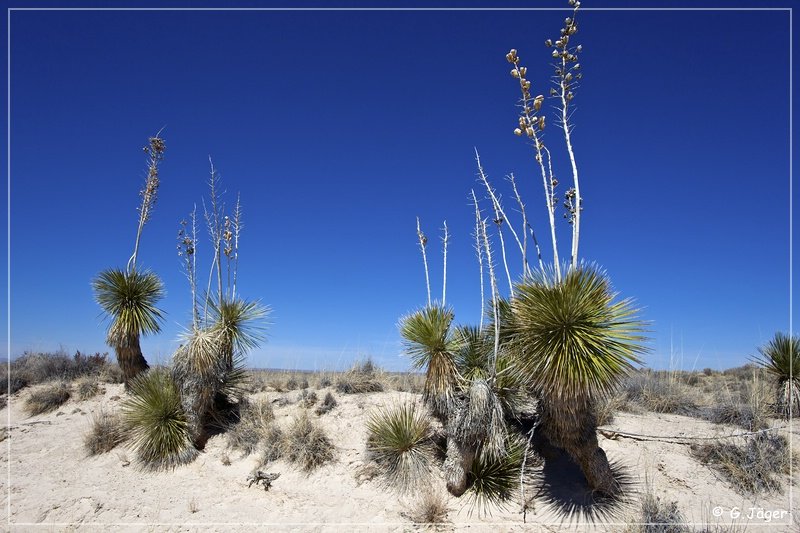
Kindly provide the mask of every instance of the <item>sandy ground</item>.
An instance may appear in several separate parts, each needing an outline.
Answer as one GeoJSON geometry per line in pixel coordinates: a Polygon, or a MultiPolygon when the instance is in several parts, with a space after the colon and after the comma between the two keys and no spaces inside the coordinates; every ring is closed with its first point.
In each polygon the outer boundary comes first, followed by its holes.
{"type": "MultiPolygon", "coordinates": [[[[104,385],[105,393],[86,401],[71,400],[55,412],[29,417],[21,409],[29,390],[20,391],[0,413],[9,426],[8,438],[0,446],[0,463],[7,474],[0,482],[11,530],[71,530],[126,531],[397,531],[420,530],[406,518],[413,496],[399,496],[362,472],[365,459],[365,418],[372,408],[416,395],[396,392],[336,396],[340,406],[318,418],[336,445],[336,461],[308,475],[280,460],[265,469],[282,474],[268,493],[257,486],[248,489],[246,477],[257,465],[257,454],[243,458],[239,452],[226,451],[226,436],[214,436],[195,462],[168,472],[144,473],[136,468],[134,452],[121,447],[100,456],[88,456],[83,446],[83,435],[89,430],[92,414],[100,409],[116,410],[124,393],[121,385],[104,385]],[[222,459],[227,452],[232,464],[225,466],[222,459]]],[[[713,471],[690,458],[687,445],[612,436],[599,438],[611,461],[620,463],[631,479],[631,503],[609,519],[588,523],[577,514],[564,519],[546,502],[537,500],[524,525],[519,503],[481,513],[468,504],[467,498],[449,498],[448,522],[442,529],[478,531],[556,531],[569,530],[620,531],[636,514],[638,493],[648,487],[666,501],[675,501],[688,522],[698,529],[715,524],[732,524],[731,508],[740,509],[737,531],[800,531],[800,527],[788,515],[768,521],[758,510],[786,512],[797,498],[797,472],[792,483],[787,477],[785,494],[753,499],[743,498],[713,471]],[[722,517],[714,517],[714,507],[722,507],[722,517]]],[[[686,436],[700,437],[738,433],[739,429],[675,415],[618,413],[609,429],[645,435],[686,436]]],[[[274,408],[278,423],[286,424],[304,408],[296,404],[274,408]]],[[[444,480],[434,480],[433,487],[445,494],[444,480]]],[[[294,400],[300,391],[284,393],[294,400]]],[[[264,392],[270,399],[280,394],[264,392]]]]}

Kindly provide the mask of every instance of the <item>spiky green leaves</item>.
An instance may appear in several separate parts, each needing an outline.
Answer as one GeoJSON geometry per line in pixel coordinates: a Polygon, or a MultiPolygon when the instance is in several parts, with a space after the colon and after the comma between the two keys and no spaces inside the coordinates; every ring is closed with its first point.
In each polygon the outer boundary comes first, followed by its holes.
{"type": "Polygon", "coordinates": [[[189,434],[187,417],[182,407],[179,391],[168,371],[163,369],[152,369],[133,380],[131,384],[131,397],[124,402],[121,408],[123,419],[129,431],[131,444],[141,464],[145,469],[156,470],[170,468],[189,462],[196,457],[197,451],[193,446],[189,434]]]}
{"type": "Polygon", "coordinates": [[[404,403],[393,407],[379,409],[372,413],[367,421],[367,450],[372,459],[383,469],[382,473],[389,485],[401,491],[407,491],[419,485],[428,475],[433,462],[434,446],[432,441],[433,429],[427,414],[415,403],[404,403]]]}
{"type": "Polygon", "coordinates": [[[117,348],[131,347],[138,340],[140,335],[154,334],[160,331],[160,322],[163,318],[162,313],[155,305],[164,295],[163,283],[153,272],[132,270],[128,273],[119,269],[109,269],[101,272],[92,282],[96,301],[112,319],[107,334],[107,343],[111,346],[117,348]]]}
{"type": "Polygon", "coordinates": [[[788,380],[792,379],[800,383],[800,336],[794,336],[790,337],[782,332],[777,332],[771,340],[765,345],[758,349],[762,357],[755,360],[777,378],[781,383],[788,380]]]}
{"type": "Polygon", "coordinates": [[[783,416],[797,416],[800,412],[800,336],[791,336],[778,332],[767,344],[759,349],[761,357],[755,360],[778,380],[778,407],[783,416]]]}
{"type": "Polygon", "coordinates": [[[521,368],[529,375],[535,388],[553,401],[568,401],[579,398],[596,398],[610,393],[638,361],[638,356],[644,352],[643,323],[635,317],[637,311],[630,300],[616,301],[607,276],[594,265],[583,265],[579,268],[569,271],[559,283],[550,272],[539,273],[538,277],[526,280],[519,284],[511,304],[513,315],[512,331],[514,350],[519,355],[521,368]]]}
{"type": "Polygon", "coordinates": [[[269,309],[256,302],[237,299],[231,300],[224,300],[219,304],[210,301],[210,315],[212,322],[225,343],[232,347],[234,351],[241,353],[258,347],[264,338],[264,319],[269,315],[269,309]]]}
{"type": "Polygon", "coordinates": [[[499,456],[489,453],[479,453],[473,462],[469,476],[471,483],[469,490],[472,494],[475,502],[482,506],[490,504],[501,506],[513,498],[519,489],[521,468],[526,451],[526,441],[516,434],[509,434],[504,444],[507,453],[499,456]]]}
{"type": "Polygon", "coordinates": [[[441,306],[428,306],[401,319],[400,332],[403,338],[406,351],[410,356],[414,368],[428,368],[422,396],[438,415],[445,413],[452,403],[455,390],[460,379],[453,354],[460,348],[459,338],[451,332],[451,326],[454,316],[452,311],[441,306]]]}

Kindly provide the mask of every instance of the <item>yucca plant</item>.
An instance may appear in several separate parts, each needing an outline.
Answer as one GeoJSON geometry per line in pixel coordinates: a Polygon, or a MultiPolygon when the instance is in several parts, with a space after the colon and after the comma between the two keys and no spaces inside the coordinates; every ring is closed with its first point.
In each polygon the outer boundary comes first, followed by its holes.
{"type": "Polygon", "coordinates": [[[508,434],[504,443],[504,448],[506,452],[501,455],[494,454],[485,449],[478,453],[469,472],[470,485],[469,490],[477,505],[484,507],[490,504],[502,506],[513,498],[517,493],[520,487],[520,476],[526,449],[526,441],[517,434],[508,434]]]}
{"type": "Polygon", "coordinates": [[[376,410],[369,417],[366,424],[368,436],[366,447],[369,455],[383,470],[383,474],[388,484],[402,491],[408,491],[417,487],[428,478],[433,461],[435,447],[432,440],[433,428],[428,416],[417,403],[408,402],[395,406],[376,410]]]}
{"type": "Polygon", "coordinates": [[[426,377],[423,389],[423,399],[437,417],[442,418],[446,417],[452,406],[457,388],[461,379],[455,361],[455,354],[461,346],[459,337],[453,333],[451,326],[454,316],[452,310],[438,305],[431,305],[408,315],[401,320],[400,332],[405,344],[406,352],[410,355],[413,367],[417,369],[426,368],[426,377]]]}
{"type": "Polygon", "coordinates": [[[755,360],[766,369],[777,380],[777,405],[779,413],[786,417],[800,415],[800,336],[790,336],[778,331],[769,342],[759,349],[761,357],[755,360]]]}
{"type": "Polygon", "coordinates": [[[111,320],[107,333],[106,342],[114,348],[126,388],[129,389],[131,380],[141,373],[148,369],[148,364],[142,353],[140,345],[140,335],[159,333],[162,313],[155,305],[163,297],[164,291],[162,281],[153,272],[132,270],[128,272],[118,269],[109,269],[100,273],[92,282],[96,300],[111,320]]]}
{"type": "Polygon", "coordinates": [[[132,395],[121,405],[121,413],[133,448],[142,467],[151,470],[167,469],[190,462],[198,455],[190,437],[188,418],[182,406],[180,393],[171,375],[166,369],[156,368],[139,375],[131,383],[130,391],[132,395]]]}
{"type": "Polygon", "coordinates": [[[539,423],[536,432],[553,445],[564,450],[578,463],[592,488],[607,494],[619,492],[604,452],[598,446],[596,434],[597,425],[593,406],[596,401],[613,393],[620,382],[639,361],[638,356],[643,353],[643,324],[634,317],[637,311],[630,300],[616,301],[607,276],[594,265],[583,264],[577,269],[568,271],[560,282],[550,270],[517,284],[517,295],[512,300],[512,344],[521,368],[529,377],[539,400],[539,423]]]}
{"type": "Polygon", "coordinates": [[[136,265],[142,231],[149,218],[155,203],[160,182],[158,166],[163,158],[165,144],[159,133],[149,139],[148,145],[143,149],[149,158],[147,175],[144,186],[140,193],[142,200],[139,210],[138,225],[133,254],[128,261],[126,269],[108,269],[101,272],[92,282],[96,300],[106,313],[112,320],[107,333],[107,343],[114,348],[127,390],[133,378],[148,369],[148,364],[142,353],[140,345],[140,336],[160,332],[161,311],[155,305],[164,293],[163,284],[155,274],[149,271],[138,271],[136,265]]]}

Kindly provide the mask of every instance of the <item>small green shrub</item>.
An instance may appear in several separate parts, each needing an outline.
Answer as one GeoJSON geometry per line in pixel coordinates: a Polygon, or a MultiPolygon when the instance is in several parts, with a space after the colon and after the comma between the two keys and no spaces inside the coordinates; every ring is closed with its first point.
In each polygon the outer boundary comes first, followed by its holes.
{"type": "Polygon", "coordinates": [[[303,471],[310,472],[322,465],[333,460],[334,456],[334,446],[321,427],[309,419],[307,415],[304,413],[295,419],[285,435],[284,443],[283,456],[289,461],[300,466],[303,471]]]}
{"type": "Polygon", "coordinates": [[[374,411],[367,420],[367,441],[366,446],[369,457],[382,469],[382,474],[388,485],[402,491],[409,491],[426,479],[430,471],[435,453],[435,448],[432,440],[433,430],[430,418],[416,403],[405,403],[389,408],[384,408],[374,411]]]}
{"type": "Polygon", "coordinates": [[[192,444],[187,417],[182,407],[179,391],[168,370],[155,368],[137,376],[131,383],[130,396],[122,405],[122,414],[124,423],[129,430],[131,444],[142,467],[149,470],[167,469],[190,462],[197,456],[197,451],[192,444]]]}
{"type": "Polygon", "coordinates": [[[113,449],[118,445],[124,442],[126,438],[126,434],[121,417],[117,414],[112,414],[102,409],[92,416],[91,427],[89,431],[84,437],[84,446],[90,455],[95,455],[105,453],[113,449]]]}
{"type": "Polygon", "coordinates": [[[41,414],[55,410],[66,402],[71,397],[71,391],[69,385],[63,382],[46,385],[37,390],[32,392],[26,400],[24,406],[25,411],[31,416],[41,414]]]}

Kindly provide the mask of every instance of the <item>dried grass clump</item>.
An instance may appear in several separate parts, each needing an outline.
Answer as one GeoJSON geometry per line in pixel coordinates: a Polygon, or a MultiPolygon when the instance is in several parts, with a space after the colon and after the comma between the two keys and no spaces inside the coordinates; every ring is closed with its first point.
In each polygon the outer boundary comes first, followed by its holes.
{"type": "Polygon", "coordinates": [[[64,382],[60,382],[47,385],[31,393],[25,402],[24,407],[25,411],[31,416],[41,414],[55,410],[66,402],[71,397],[71,391],[69,385],[64,382]]]}
{"type": "Polygon", "coordinates": [[[628,402],[635,403],[650,411],[661,413],[669,413],[690,416],[696,416],[700,411],[698,406],[699,400],[697,390],[685,384],[675,373],[667,372],[655,372],[648,370],[634,373],[624,381],[622,389],[628,402]]]}
{"type": "Polygon", "coordinates": [[[382,474],[387,484],[403,492],[415,488],[428,477],[435,454],[435,446],[433,442],[433,427],[429,416],[415,403],[405,403],[392,407],[379,409],[372,413],[366,423],[368,437],[366,446],[369,457],[382,469],[382,474]]]}
{"type": "Polygon", "coordinates": [[[284,439],[283,456],[289,461],[300,466],[306,472],[310,472],[334,459],[334,446],[321,427],[309,419],[308,415],[304,413],[295,419],[289,428],[284,439]]]}
{"type": "Polygon", "coordinates": [[[630,410],[630,407],[624,394],[618,394],[610,397],[598,400],[594,407],[598,427],[609,424],[613,422],[615,413],[619,411],[630,410]]]}
{"type": "Polygon", "coordinates": [[[417,498],[412,504],[408,512],[404,515],[415,524],[429,525],[440,524],[445,523],[449,510],[447,504],[447,499],[444,494],[429,488],[419,493],[417,498]]]}
{"type": "Polygon", "coordinates": [[[260,460],[260,467],[272,462],[284,457],[284,444],[285,436],[283,431],[276,425],[272,424],[265,429],[262,440],[262,450],[260,460]]]}
{"type": "Polygon", "coordinates": [[[75,385],[76,389],[76,394],[79,400],[83,401],[91,398],[99,394],[101,391],[97,378],[93,377],[83,377],[78,380],[75,385]]]}
{"type": "Polygon", "coordinates": [[[350,370],[339,377],[336,387],[338,392],[345,394],[354,394],[374,392],[381,392],[385,389],[383,372],[375,366],[370,358],[362,362],[356,362],[350,370]]]}
{"type": "Polygon", "coordinates": [[[298,389],[300,386],[298,380],[293,376],[288,379],[287,380],[285,384],[285,389],[288,391],[292,391],[298,389]]]}
{"type": "Polygon", "coordinates": [[[737,491],[743,494],[759,495],[763,492],[772,493],[783,493],[782,477],[790,472],[793,459],[788,441],[784,436],[766,432],[747,437],[744,446],[722,441],[707,444],[691,446],[691,453],[699,461],[712,467],[721,473],[733,486],[737,491]]]}
{"type": "Polygon", "coordinates": [[[327,392],[323,400],[320,404],[315,411],[317,415],[322,415],[327,413],[337,406],[338,404],[335,398],[331,392],[327,392]]]}
{"type": "Polygon", "coordinates": [[[105,453],[110,451],[126,440],[126,431],[121,417],[115,413],[111,413],[102,409],[92,416],[91,427],[89,431],[84,437],[84,446],[90,455],[95,455],[105,453]]]}
{"type": "Polygon", "coordinates": [[[315,405],[318,400],[316,392],[312,391],[308,391],[308,389],[303,389],[300,394],[299,399],[299,404],[305,408],[310,408],[315,405]]]}
{"type": "Polygon", "coordinates": [[[242,451],[244,455],[250,455],[267,436],[275,417],[271,403],[266,398],[253,401],[244,398],[239,401],[239,421],[228,428],[228,447],[234,450],[242,451]]]}
{"type": "Polygon", "coordinates": [[[667,502],[654,494],[651,489],[642,495],[641,504],[641,514],[632,520],[630,525],[625,529],[625,533],[688,533],[692,530],[686,525],[685,520],[675,501],[667,502]]]}
{"type": "Polygon", "coordinates": [[[5,408],[7,404],[8,400],[8,397],[5,395],[0,395],[0,409],[5,408]]]}

